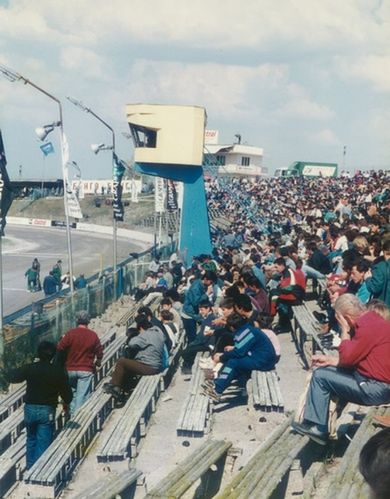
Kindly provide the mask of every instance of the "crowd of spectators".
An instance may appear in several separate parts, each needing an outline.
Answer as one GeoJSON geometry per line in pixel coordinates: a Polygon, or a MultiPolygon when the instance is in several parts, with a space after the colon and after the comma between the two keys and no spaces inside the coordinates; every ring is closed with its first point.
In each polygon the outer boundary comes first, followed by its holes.
{"type": "Polygon", "coordinates": [[[134,300],[143,300],[133,327],[129,329],[127,345],[115,367],[111,380],[104,389],[118,399],[131,389],[135,377],[160,373],[168,366],[169,352],[175,347],[181,328],[185,331],[186,345],[182,355],[181,375],[186,376],[192,372],[197,352],[210,352],[210,360],[203,360],[201,366],[207,374],[202,392],[217,403],[233,380],[237,380],[243,394],[252,370],[268,371],[274,369],[282,354],[278,335],[291,330],[292,306],[302,303],[305,298],[308,278],[322,281],[324,289],[319,304],[323,310],[316,316],[323,327],[322,336],[328,347],[334,349],[334,356],[313,356],[315,371],[309,386],[303,420],[294,424],[294,429],[321,444],[326,442],[328,431],[328,408],[332,397],[367,405],[390,402],[390,228],[389,224],[390,206],[389,176],[382,172],[358,173],[351,178],[265,178],[252,183],[247,179],[208,179],[206,186],[209,209],[226,223],[213,225],[213,253],[195,256],[190,264],[185,266],[179,254],[173,254],[168,262],[161,262],[157,255],[151,262],[144,281],[134,292],[134,300]],[[161,297],[157,318],[148,307],[156,296],[161,297]]]}

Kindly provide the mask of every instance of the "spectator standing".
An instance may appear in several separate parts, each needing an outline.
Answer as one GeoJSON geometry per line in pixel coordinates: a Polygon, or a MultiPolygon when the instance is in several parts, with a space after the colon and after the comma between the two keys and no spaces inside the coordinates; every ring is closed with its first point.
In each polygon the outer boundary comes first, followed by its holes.
{"type": "Polygon", "coordinates": [[[43,284],[43,289],[46,297],[56,293],[57,292],[59,288],[58,286],[58,282],[54,276],[52,269],[44,279],[43,284]]]}
{"type": "Polygon", "coordinates": [[[82,273],[76,278],[74,286],[75,286],[75,289],[82,289],[87,287],[87,281],[84,274],[82,273]]]}
{"type": "Polygon", "coordinates": [[[57,281],[58,289],[60,290],[62,286],[61,278],[62,274],[62,260],[58,260],[55,265],[54,265],[52,270],[53,274],[52,274],[56,280],[57,281]]]}
{"type": "Polygon", "coordinates": [[[55,414],[59,395],[65,404],[69,404],[72,399],[72,393],[67,375],[62,367],[51,364],[56,352],[56,345],[47,341],[42,341],[38,346],[38,355],[39,361],[32,364],[25,365],[10,372],[7,380],[12,383],[19,383],[27,381],[24,414],[27,433],[26,452],[26,466],[28,470],[39,458],[50,445],[53,440],[55,423],[55,414]]]}
{"type": "Polygon", "coordinates": [[[96,367],[100,367],[103,354],[103,349],[96,333],[88,328],[89,318],[87,311],[80,311],[77,315],[77,327],[70,330],[62,337],[57,347],[60,357],[66,356],[65,361],[65,366],[68,373],[73,395],[73,399],[70,408],[70,414],[72,418],[76,412],[90,396],[92,389],[92,383],[94,371],[96,367]]]}
{"type": "Polygon", "coordinates": [[[36,270],[37,274],[36,286],[36,290],[39,291],[41,290],[40,271],[40,267],[41,267],[39,260],[36,258],[34,258],[31,268],[35,270],[36,270]]]}
{"type": "Polygon", "coordinates": [[[33,292],[37,291],[37,271],[31,267],[25,272],[25,277],[27,277],[27,287],[28,291],[33,292]]]}

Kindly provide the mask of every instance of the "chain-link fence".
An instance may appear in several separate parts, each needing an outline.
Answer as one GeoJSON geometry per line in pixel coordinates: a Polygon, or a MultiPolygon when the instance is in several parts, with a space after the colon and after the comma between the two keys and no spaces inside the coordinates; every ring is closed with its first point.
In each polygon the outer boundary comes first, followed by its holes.
{"type": "MultiPolygon", "coordinates": [[[[3,329],[2,354],[0,358],[0,388],[4,388],[6,384],[3,371],[33,360],[36,354],[38,343],[43,340],[57,341],[66,331],[75,326],[75,317],[78,310],[87,310],[92,318],[99,316],[114,302],[124,294],[132,294],[133,290],[142,281],[151,261],[152,250],[148,250],[135,258],[127,260],[118,264],[116,275],[109,269],[101,274],[90,277],[86,288],[76,290],[72,297],[69,292],[60,293],[51,299],[45,299],[37,302],[23,310],[12,315],[9,319],[5,318],[3,329]]],[[[173,250],[172,246],[159,248],[160,258],[166,258],[173,250]]]]}

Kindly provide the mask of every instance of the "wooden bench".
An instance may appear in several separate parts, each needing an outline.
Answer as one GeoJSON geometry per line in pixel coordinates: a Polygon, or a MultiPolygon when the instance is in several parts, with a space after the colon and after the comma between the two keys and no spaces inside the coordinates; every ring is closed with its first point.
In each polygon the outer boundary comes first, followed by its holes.
{"type": "Polygon", "coordinates": [[[9,447],[15,442],[21,433],[25,425],[24,422],[24,409],[20,406],[12,415],[12,417],[8,417],[0,423],[0,456],[9,447]]]}
{"type": "Polygon", "coordinates": [[[150,376],[142,376],[136,387],[125,405],[121,410],[121,418],[118,423],[111,431],[106,433],[101,444],[97,452],[97,458],[98,462],[122,461],[136,456],[138,443],[146,433],[146,427],[152,414],[155,410],[156,403],[160,393],[161,385],[161,374],[150,376]]]}
{"type": "Polygon", "coordinates": [[[177,436],[200,437],[210,430],[211,424],[211,406],[210,399],[202,393],[201,386],[204,381],[204,371],[199,366],[199,360],[208,357],[208,353],[199,352],[196,356],[192,369],[192,376],[188,394],[183,404],[177,424],[177,436]]]}
{"type": "Polygon", "coordinates": [[[269,412],[273,411],[280,412],[284,412],[284,403],[279,384],[278,376],[276,370],[266,372],[258,371],[252,371],[250,384],[249,392],[252,404],[256,410],[257,409],[269,412]]]}
{"type": "Polygon", "coordinates": [[[25,455],[26,443],[26,439],[25,435],[21,435],[14,444],[9,447],[0,457],[0,497],[4,497],[11,487],[20,479],[21,471],[21,462],[25,455]]]}
{"type": "Polygon", "coordinates": [[[290,431],[290,427],[292,420],[291,416],[279,427],[274,431],[253,456],[233,478],[220,493],[216,494],[216,499],[236,498],[240,497],[245,498],[258,498],[265,499],[271,497],[274,492],[290,468],[293,461],[307,444],[309,440],[308,437],[299,435],[290,431]]]}
{"type": "Polygon", "coordinates": [[[23,474],[26,494],[35,497],[55,497],[71,478],[74,470],[81,461],[88,447],[102,427],[113,406],[111,395],[104,393],[99,387],[76,414],[73,420],[67,422],[63,430],[50,446],[32,467],[23,474]]]}
{"type": "Polygon", "coordinates": [[[135,302],[131,305],[130,305],[128,310],[117,320],[116,325],[119,326],[124,326],[129,327],[130,323],[133,321],[134,317],[136,314],[137,309],[139,306],[139,304],[135,302]]]}
{"type": "MultiPolygon", "coordinates": [[[[380,407],[372,407],[365,416],[343,456],[335,472],[328,485],[328,494],[324,497],[331,499],[338,497],[345,499],[365,498],[370,496],[369,489],[358,469],[360,451],[366,442],[376,433],[382,429],[372,424],[374,415],[390,415],[390,408],[380,407]]],[[[308,477],[305,476],[305,498],[316,497],[317,484],[321,482],[321,477],[327,473],[325,463],[317,469],[316,473],[308,477]]]]}
{"type": "Polygon", "coordinates": [[[173,499],[180,498],[201,478],[201,483],[190,497],[212,497],[219,488],[227,454],[233,443],[226,441],[220,441],[208,439],[198,448],[183,461],[178,464],[173,471],[169,474],[147,493],[146,499],[159,498],[173,499]],[[210,479],[210,475],[213,475],[213,479],[210,479]],[[213,490],[209,490],[212,486],[213,490]]]}
{"type": "Polygon", "coordinates": [[[23,383],[10,393],[3,398],[0,403],[0,422],[7,418],[22,405],[24,400],[26,387],[26,383],[23,383]]]}
{"type": "Polygon", "coordinates": [[[146,434],[146,429],[151,416],[155,411],[157,402],[161,393],[169,383],[178,361],[181,352],[184,339],[183,330],[179,335],[174,349],[170,354],[169,363],[169,367],[159,374],[151,376],[142,376],[138,382],[136,387],[123,408],[120,409],[121,417],[117,425],[110,430],[104,437],[97,452],[97,460],[101,463],[116,461],[121,461],[135,458],[138,452],[138,446],[141,440],[146,434]]]}
{"type": "Polygon", "coordinates": [[[143,473],[133,468],[129,470],[119,473],[112,472],[106,475],[103,479],[99,480],[76,496],[73,499],[110,499],[118,497],[122,497],[128,499],[132,498],[134,495],[138,477],[143,473]]]}
{"type": "Polygon", "coordinates": [[[300,355],[306,367],[309,367],[311,354],[319,350],[323,353],[330,354],[330,351],[322,347],[319,335],[321,328],[319,323],[305,303],[301,305],[292,306],[293,314],[293,319],[292,336],[298,352],[300,355]]]}

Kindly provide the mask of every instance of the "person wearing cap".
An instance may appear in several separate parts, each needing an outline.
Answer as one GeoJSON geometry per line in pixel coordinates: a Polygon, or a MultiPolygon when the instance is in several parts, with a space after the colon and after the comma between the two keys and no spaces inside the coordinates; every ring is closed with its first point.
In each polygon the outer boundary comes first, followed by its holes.
{"type": "Polygon", "coordinates": [[[70,406],[70,415],[73,416],[76,412],[90,396],[92,389],[92,385],[93,375],[96,368],[100,367],[103,354],[103,349],[98,336],[94,331],[88,328],[89,320],[89,316],[87,312],[83,310],[77,313],[77,327],[70,330],[63,336],[57,346],[57,350],[61,360],[65,357],[65,367],[68,372],[69,378],[73,393],[73,399],[70,406]]]}

